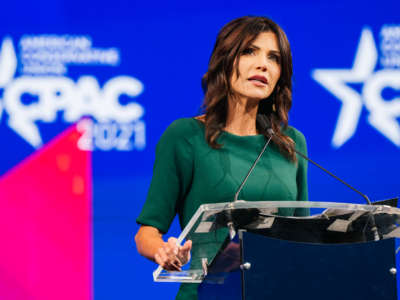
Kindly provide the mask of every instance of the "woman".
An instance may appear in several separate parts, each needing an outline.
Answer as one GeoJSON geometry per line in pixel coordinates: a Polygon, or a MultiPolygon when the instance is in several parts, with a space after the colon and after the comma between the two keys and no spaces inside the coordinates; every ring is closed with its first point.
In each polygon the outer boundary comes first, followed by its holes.
{"type": "MultiPolygon", "coordinates": [[[[175,215],[178,214],[182,228],[186,225],[200,204],[232,201],[238,187],[263,146],[268,135],[266,128],[262,128],[256,121],[257,114],[261,114],[268,118],[274,133],[271,146],[266,151],[241,192],[240,199],[251,201],[272,200],[307,200],[307,166],[304,160],[296,157],[293,147],[305,153],[306,147],[304,136],[297,130],[288,126],[288,112],[291,106],[291,88],[292,62],[289,41],[280,27],[268,18],[260,17],[243,17],[226,24],[219,33],[210,60],[208,70],[203,79],[205,115],[194,118],[179,119],[171,124],[161,138],[157,146],[153,178],[145,205],[137,221],[141,226],[135,238],[139,253],[161,265],[164,269],[177,270],[190,258],[191,241],[187,241],[182,247],[176,247],[176,238],[171,238],[165,243],[162,238],[167,231],[175,215]]],[[[196,299],[196,285],[182,285],[176,299],[196,299]]],[[[308,211],[294,211],[289,209],[280,213],[286,215],[305,215],[308,211]]]]}

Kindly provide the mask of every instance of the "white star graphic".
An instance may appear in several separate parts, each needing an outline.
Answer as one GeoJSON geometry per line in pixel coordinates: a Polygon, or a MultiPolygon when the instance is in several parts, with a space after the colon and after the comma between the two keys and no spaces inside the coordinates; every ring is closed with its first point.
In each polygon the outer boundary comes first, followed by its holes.
{"type": "Polygon", "coordinates": [[[363,83],[372,73],[375,68],[377,60],[377,52],[372,33],[368,28],[364,28],[362,32],[352,69],[327,69],[329,70],[318,69],[313,71],[312,77],[340,100],[342,104],[335,131],[332,142],[335,147],[340,147],[349,139],[353,136],[356,130],[363,104],[362,97],[358,92],[346,85],[346,83],[363,83]]]}

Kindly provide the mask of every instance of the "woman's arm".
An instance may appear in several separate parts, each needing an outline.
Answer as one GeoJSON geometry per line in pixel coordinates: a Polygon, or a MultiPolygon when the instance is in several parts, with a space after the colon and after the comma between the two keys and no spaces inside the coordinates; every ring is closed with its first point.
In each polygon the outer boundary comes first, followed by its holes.
{"type": "Polygon", "coordinates": [[[163,269],[173,271],[180,271],[182,266],[190,260],[190,252],[192,245],[191,241],[186,241],[183,246],[177,246],[177,238],[170,237],[167,243],[163,241],[161,232],[156,227],[142,225],[139,229],[135,237],[136,246],[139,254],[159,264],[163,269]]]}
{"type": "Polygon", "coordinates": [[[153,261],[161,265],[164,269],[171,270],[177,270],[190,259],[191,242],[187,241],[182,247],[177,246],[176,238],[170,238],[167,243],[163,241],[162,233],[167,232],[180,206],[189,190],[192,179],[193,155],[192,146],[188,138],[192,136],[196,131],[192,120],[186,119],[180,119],[172,123],[163,134],[158,143],[156,149],[156,157],[154,166],[152,179],[146,201],[140,214],[136,221],[141,225],[135,237],[137,249],[140,254],[153,261]]]}

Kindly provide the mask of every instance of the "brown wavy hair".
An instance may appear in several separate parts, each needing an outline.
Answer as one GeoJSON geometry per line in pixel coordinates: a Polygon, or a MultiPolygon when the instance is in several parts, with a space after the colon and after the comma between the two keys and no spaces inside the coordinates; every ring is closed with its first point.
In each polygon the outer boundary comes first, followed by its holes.
{"type": "MultiPolygon", "coordinates": [[[[292,104],[292,57],[289,42],[283,30],[273,21],[265,17],[256,17],[246,16],[231,21],[220,30],[209,61],[208,71],[204,75],[202,79],[202,86],[205,94],[203,106],[205,113],[205,134],[207,142],[211,147],[217,149],[223,145],[217,143],[217,139],[226,125],[227,114],[228,110],[228,96],[232,94],[232,90],[230,82],[234,69],[239,75],[238,64],[241,55],[252,43],[261,32],[272,32],[276,35],[281,56],[280,60],[281,70],[281,75],[271,95],[267,98],[260,101],[258,109],[258,114],[264,114],[270,122],[271,126],[275,133],[272,140],[282,154],[291,161],[297,161],[293,148],[294,143],[292,139],[282,133],[282,129],[286,129],[288,125],[288,113],[292,104]]],[[[268,135],[265,129],[257,123],[257,129],[261,134],[268,135]]]]}

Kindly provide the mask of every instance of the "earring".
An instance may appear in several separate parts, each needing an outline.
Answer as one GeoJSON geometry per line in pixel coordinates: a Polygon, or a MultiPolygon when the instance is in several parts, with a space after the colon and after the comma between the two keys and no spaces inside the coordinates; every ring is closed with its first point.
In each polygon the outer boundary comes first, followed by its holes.
{"type": "Polygon", "coordinates": [[[275,102],[274,104],[273,102],[272,107],[272,111],[275,112],[276,112],[275,102]]]}

